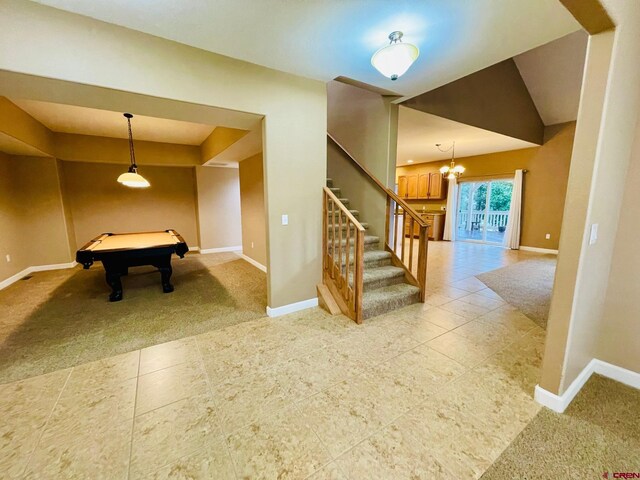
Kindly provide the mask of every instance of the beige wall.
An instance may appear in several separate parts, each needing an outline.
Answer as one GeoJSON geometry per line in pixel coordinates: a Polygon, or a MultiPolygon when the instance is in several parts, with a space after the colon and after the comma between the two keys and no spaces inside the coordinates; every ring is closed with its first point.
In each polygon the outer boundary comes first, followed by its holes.
{"type": "Polygon", "coordinates": [[[212,132],[202,143],[200,147],[201,163],[204,163],[216,156],[250,132],[247,130],[223,127],[216,127],[212,132]]]}
{"type": "MultiPolygon", "coordinates": [[[[130,161],[129,145],[128,140],[95,136],[57,133],[54,136],[54,145],[57,158],[67,161],[93,162],[100,163],[119,163],[127,165],[130,161]]],[[[136,162],[140,168],[144,169],[145,165],[166,166],[195,166],[201,164],[199,146],[194,146],[135,140],[134,136],[134,142],[136,162]]]]}
{"type": "Polygon", "coordinates": [[[64,161],[62,166],[65,185],[65,191],[73,220],[77,245],[81,246],[102,233],[109,232],[118,233],[174,229],[180,233],[190,247],[198,246],[196,211],[196,186],[194,170],[190,168],[166,167],[146,167],[139,170],[151,184],[151,188],[143,189],[128,188],[116,182],[117,177],[124,171],[121,165],[68,162],[64,161]]]}
{"type": "MultiPolygon", "coordinates": [[[[636,26],[640,23],[640,3],[617,0],[605,0],[604,3],[617,26],[615,30],[590,37],[567,196],[554,293],[551,304],[541,386],[552,393],[563,393],[589,362],[603,351],[601,344],[609,339],[633,332],[636,318],[626,317],[606,326],[607,319],[611,318],[605,304],[614,251],[617,243],[616,234],[621,211],[634,206],[623,203],[623,191],[640,107],[640,65],[637,60],[640,56],[640,35],[636,26]],[[589,232],[593,224],[600,225],[597,243],[589,246],[589,232]],[[609,327],[619,329],[604,336],[600,333],[609,327]]],[[[623,225],[621,243],[625,243],[623,225]]]]}
{"type": "Polygon", "coordinates": [[[16,157],[0,154],[0,228],[3,232],[0,236],[0,282],[30,266],[35,266],[67,263],[72,260],[65,222],[57,164],[55,159],[36,157],[16,157]],[[6,262],[6,254],[11,255],[11,262],[6,262]]]}
{"type": "Polygon", "coordinates": [[[14,172],[13,168],[17,159],[0,152],[0,229],[1,233],[0,238],[0,282],[30,266],[30,256],[23,243],[24,237],[21,218],[18,211],[19,194],[14,183],[14,172]],[[5,255],[10,255],[11,262],[6,261],[5,255]]]}
{"type": "Polygon", "coordinates": [[[240,204],[240,190],[239,171],[235,168],[222,168],[206,167],[196,167],[198,220],[199,230],[199,245],[201,250],[234,247],[242,246],[242,236],[240,204]]]}
{"type": "Polygon", "coordinates": [[[604,313],[598,333],[597,358],[636,372],[640,372],[640,351],[638,344],[640,337],[640,277],[640,250],[638,246],[640,239],[640,168],[640,117],[637,122],[634,147],[625,184],[622,210],[616,236],[611,269],[605,303],[604,313]]]}
{"type": "Polygon", "coordinates": [[[321,277],[321,191],[326,173],[326,87],[324,83],[261,67],[166,40],[29,2],[6,0],[0,4],[3,27],[0,31],[0,74],[4,92],[9,96],[107,109],[134,97],[131,102],[143,107],[137,110],[147,112],[170,99],[184,111],[210,106],[264,115],[266,209],[268,240],[268,305],[273,308],[316,297],[315,287],[321,277]],[[289,214],[289,225],[281,226],[281,214],[289,214]]]}
{"type": "Polygon", "coordinates": [[[47,128],[28,114],[14,104],[5,97],[0,97],[0,131],[21,142],[26,143],[34,148],[46,156],[52,156],[54,151],[53,133],[47,128]]]}
{"type": "Polygon", "coordinates": [[[243,253],[262,265],[267,266],[267,256],[265,222],[264,188],[263,167],[263,159],[262,154],[257,154],[240,162],[239,170],[242,225],[242,239],[243,253]]]}
{"type": "MultiPolygon", "coordinates": [[[[393,186],[397,141],[397,125],[398,106],[391,103],[391,98],[333,80],[327,84],[328,98],[328,130],[349,152],[353,157],[367,167],[384,185],[393,186]]],[[[360,220],[370,224],[370,233],[381,237],[384,235],[386,195],[355,167],[351,163],[346,155],[330,141],[327,153],[327,175],[334,180],[335,186],[342,188],[342,195],[350,200],[350,208],[360,210],[360,220]]]]}
{"type": "MultiPolygon", "coordinates": [[[[545,143],[539,147],[468,157],[459,158],[455,162],[467,168],[460,181],[481,180],[511,174],[517,169],[528,169],[524,182],[522,217],[521,245],[556,250],[558,247],[562,222],[562,215],[566,192],[576,123],[571,122],[545,127],[545,143]],[[544,238],[547,233],[551,235],[551,239],[544,238]]],[[[445,165],[449,165],[448,161],[397,167],[397,175],[416,174],[426,171],[434,171],[445,165]]],[[[446,206],[446,200],[409,200],[409,203],[417,209],[424,207],[431,210],[439,210],[441,206],[446,206]]]]}

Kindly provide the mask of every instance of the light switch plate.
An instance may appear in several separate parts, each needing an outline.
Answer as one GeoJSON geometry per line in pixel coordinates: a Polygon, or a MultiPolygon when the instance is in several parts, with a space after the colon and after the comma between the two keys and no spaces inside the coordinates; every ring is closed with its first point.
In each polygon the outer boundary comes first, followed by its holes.
{"type": "Polygon", "coordinates": [[[546,239],[550,239],[551,237],[551,236],[548,232],[545,236],[546,239]]]}
{"type": "Polygon", "coordinates": [[[589,245],[593,245],[597,242],[598,236],[598,224],[592,224],[591,227],[590,232],[589,245]]]}
{"type": "Polygon", "coordinates": [[[282,225],[288,225],[288,216],[287,214],[283,214],[282,217],[282,225]]]}

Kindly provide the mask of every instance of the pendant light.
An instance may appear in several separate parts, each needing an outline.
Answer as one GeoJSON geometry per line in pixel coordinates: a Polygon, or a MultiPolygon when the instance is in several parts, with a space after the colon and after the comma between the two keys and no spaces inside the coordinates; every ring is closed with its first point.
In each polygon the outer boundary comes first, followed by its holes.
{"type": "Polygon", "coordinates": [[[372,65],[383,75],[395,81],[406,72],[419,56],[419,49],[414,45],[402,42],[403,33],[400,31],[395,31],[388,35],[390,44],[380,49],[374,53],[371,59],[372,65]]]}
{"type": "Polygon", "coordinates": [[[150,186],[150,183],[142,176],[137,171],[137,165],[135,160],[135,156],[131,124],[131,119],[133,115],[129,113],[123,113],[124,117],[127,118],[128,128],[130,159],[131,164],[127,172],[120,175],[117,180],[120,183],[128,187],[139,188],[145,188],[150,186]]]}
{"type": "Polygon", "coordinates": [[[459,165],[455,165],[455,140],[450,148],[444,149],[441,148],[441,144],[436,144],[437,148],[442,152],[446,152],[452,149],[452,156],[450,166],[445,166],[441,167],[440,172],[448,179],[459,178],[465,170],[465,167],[459,165]]]}

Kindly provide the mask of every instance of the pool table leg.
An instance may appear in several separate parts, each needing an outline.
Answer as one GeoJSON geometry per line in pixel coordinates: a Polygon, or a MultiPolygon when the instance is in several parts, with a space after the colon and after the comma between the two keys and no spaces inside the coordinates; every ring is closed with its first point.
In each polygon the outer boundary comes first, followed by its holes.
{"type": "Polygon", "coordinates": [[[123,292],[122,285],[120,278],[121,276],[121,272],[117,270],[106,270],[106,281],[108,285],[112,288],[112,292],[109,296],[109,301],[114,302],[122,300],[123,296],[123,292]]]}
{"type": "Polygon", "coordinates": [[[157,267],[161,275],[161,281],[164,294],[165,293],[169,293],[174,291],[174,287],[170,282],[170,278],[172,274],[172,268],[170,262],[157,265],[157,267]]]}

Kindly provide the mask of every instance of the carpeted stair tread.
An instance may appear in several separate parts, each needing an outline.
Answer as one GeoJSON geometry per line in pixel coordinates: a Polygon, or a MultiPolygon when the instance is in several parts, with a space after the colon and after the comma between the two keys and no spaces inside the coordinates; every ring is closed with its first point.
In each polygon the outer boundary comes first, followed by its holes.
{"type": "Polygon", "coordinates": [[[329,178],[327,178],[326,181],[326,185],[328,188],[332,188],[334,186],[334,182],[333,179],[329,178]]]}
{"type": "Polygon", "coordinates": [[[368,318],[386,313],[393,310],[418,302],[420,290],[418,287],[405,283],[394,284],[373,290],[363,292],[363,318],[368,318]]]}
{"type": "Polygon", "coordinates": [[[349,205],[350,202],[348,198],[338,198],[338,199],[345,207],[349,205]]]}
{"type": "Polygon", "coordinates": [[[329,187],[329,188],[334,195],[339,198],[341,195],[341,189],[338,187],[329,187]]]}
{"type": "MultiPolygon", "coordinates": [[[[359,216],[359,212],[360,211],[356,210],[349,209],[349,211],[354,217],[358,218],[359,216]]],[[[341,212],[337,210],[334,212],[334,216],[336,216],[336,218],[339,214],[341,212]]]]}
{"type": "MultiPolygon", "coordinates": [[[[344,233],[347,229],[347,223],[348,222],[344,221],[343,222],[342,228],[339,224],[335,224],[334,231],[338,231],[341,228],[344,233]]],[[[364,230],[369,229],[369,224],[366,222],[360,222],[360,224],[366,229],[364,230]]],[[[351,222],[351,229],[354,230],[355,229],[355,225],[351,222]]],[[[329,233],[331,233],[331,229],[329,226],[329,233]]]]}
{"type": "MultiPolygon", "coordinates": [[[[368,235],[364,234],[364,245],[365,247],[379,244],[380,240],[379,236],[368,235]]],[[[336,250],[339,245],[346,246],[346,238],[343,238],[341,242],[336,240],[335,244],[336,250]]],[[[354,243],[354,239],[350,240],[351,248],[355,247],[354,243]]],[[[329,247],[332,248],[332,242],[329,242],[329,247]]]]}
{"type": "MultiPolygon", "coordinates": [[[[391,253],[387,251],[381,250],[369,250],[364,252],[364,265],[365,269],[370,266],[375,269],[378,266],[384,266],[391,263],[391,253]]],[[[346,263],[346,254],[343,253],[341,265],[342,263],[343,267],[346,263]]],[[[354,256],[350,255],[349,259],[349,263],[352,264],[354,263],[354,256]]]]}
{"type": "MultiPolygon", "coordinates": [[[[383,287],[400,283],[404,281],[404,269],[390,265],[380,267],[364,269],[363,276],[364,291],[366,292],[370,290],[378,289],[383,287]]],[[[349,281],[353,282],[354,273],[352,270],[349,274],[349,281]]]]}

